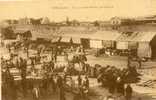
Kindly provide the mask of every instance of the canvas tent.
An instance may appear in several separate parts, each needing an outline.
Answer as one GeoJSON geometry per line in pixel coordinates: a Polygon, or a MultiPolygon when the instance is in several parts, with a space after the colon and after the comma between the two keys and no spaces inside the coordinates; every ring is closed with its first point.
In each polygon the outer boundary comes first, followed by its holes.
{"type": "Polygon", "coordinates": [[[118,41],[117,43],[117,47],[116,45],[117,49],[122,49],[123,50],[128,49],[128,42],[127,41],[123,42],[124,41],[118,41]]]}
{"type": "Polygon", "coordinates": [[[41,24],[50,24],[50,21],[48,17],[45,17],[41,20],[41,24]]]}
{"type": "Polygon", "coordinates": [[[62,39],[64,38],[64,40],[62,40],[60,41],[65,41],[65,39],[68,41],[68,39],[66,39],[68,36],[68,38],[72,38],[74,44],[75,43],[76,43],[84,45],[84,47],[89,48],[98,48],[109,47],[113,47],[115,46],[115,42],[118,36],[119,37],[120,35],[121,34],[116,31],[95,31],[93,32],[87,33],[83,33],[79,34],[81,33],[75,34],[76,33],[70,34],[72,33],[68,34],[70,33],[63,33],[58,35],[58,36],[62,36],[62,39]]]}
{"type": "Polygon", "coordinates": [[[156,41],[156,32],[143,32],[139,34],[134,38],[133,42],[134,41],[137,41],[138,43],[138,51],[137,49],[138,53],[138,56],[142,57],[155,58],[156,58],[156,43],[155,45],[156,41]]]}
{"type": "Polygon", "coordinates": [[[136,43],[138,42],[134,41],[135,36],[136,37],[138,33],[139,32],[123,32],[117,39],[117,49],[122,49],[123,50],[128,49],[132,49],[137,48],[137,44],[136,43]]]}
{"type": "Polygon", "coordinates": [[[103,48],[109,47],[113,47],[114,49],[115,45],[115,42],[116,40],[120,35],[121,34],[116,31],[97,31],[97,32],[89,36],[90,42],[90,46],[93,48],[101,48],[105,47],[103,48]]]}
{"type": "Polygon", "coordinates": [[[138,52],[137,53],[139,57],[146,57],[151,58],[152,54],[151,50],[152,52],[151,47],[149,43],[150,42],[140,42],[138,46],[138,51],[137,49],[138,52]]]}
{"type": "Polygon", "coordinates": [[[102,41],[98,40],[90,40],[90,47],[93,48],[102,48],[103,46],[102,45],[102,41]]]}
{"type": "Polygon", "coordinates": [[[132,48],[137,50],[137,55],[140,57],[145,57],[152,58],[152,57],[156,58],[156,43],[155,45],[156,41],[156,32],[136,32],[132,33],[130,35],[124,34],[122,34],[119,38],[118,36],[117,43],[117,49],[132,49],[132,48]]]}

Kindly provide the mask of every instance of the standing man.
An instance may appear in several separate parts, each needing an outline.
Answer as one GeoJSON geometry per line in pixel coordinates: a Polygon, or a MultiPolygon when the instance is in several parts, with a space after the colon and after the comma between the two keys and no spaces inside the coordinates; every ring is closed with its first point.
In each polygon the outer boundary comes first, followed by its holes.
{"type": "Polygon", "coordinates": [[[61,76],[58,76],[57,79],[57,83],[59,89],[60,87],[60,90],[63,85],[63,80],[61,76]]]}
{"type": "Polygon", "coordinates": [[[89,88],[89,80],[87,76],[85,76],[85,79],[83,85],[87,88],[89,88]]]}
{"type": "Polygon", "coordinates": [[[26,74],[27,66],[27,62],[24,58],[21,63],[21,67],[20,65],[21,71],[21,76],[22,80],[21,80],[23,92],[23,95],[26,96],[27,92],[26,88],[27,90],[26,85],[26,74]]]}
{"type": "Polygon", "coordinates": [[[59,90],[60,96],[60,100],[65,100],[65,91],[63,85],[63,80],[61,76],[58,76],[57,83],[59,90]]]}
{"type": "Polygon", "coordinates": [[[35,70],[35,64],[33,58],[31,58],[31,66],[32,70],[35,70]]]}
{"type": "Polygon", "coordinates": [[[130,55],[128,55],[128,59],[127,66],[129,69],[130,65],[131,59],[130,55]]]}
{"type": "Polygon", "coordinates": [[[79,73],[77,80],[78,80],[78,86],[80,87],[82,84],[82,79],[79,73]]]}
{"type": "Polygon", "coordinates": [[[49,63],[49,68],[50,70],[48,71],[53,72],[54,68],[55,65],[53,61],[51,60],[49,63]]]}
{"type": "Polygon", "coordinates": [[[130,84],[128,84],[125,90],[125,99],[127,100],[131,100],[132,96],[132,91],[133,93],[132,86],[131,88],[130,84]]]}
{"type": "Polygon", "coordinates": [[[54,78],[53,74],[52,76],[51,74],[50,81],[52,88],[53,92],[56,92],[56,84],[54,78]]]}
{"type": "Polygon", "coordinates": [[[57,62],[57,58],[58,50],[57,46],[56,46],[53,51],[54,51],[53,54],[54,61],[57,62]]]}
{"type": "Polygon", "coordinates": [[[33,92],[33,100],[39,100],[40,94],[40,92],[39,87],[33,87],[32,94],[33,92]]]}
{"type": "Polygon", "coordinates": [[[65,58],[64,58],[67,63],[68,61],[68,54],[69,53],[65,52],[64,53],[65,58]]]}
{"type": "Polygon", "coordinates": [[[140,58],[138,58],[139,68],[139,69],[143,68],[140,66],[142,66],[142,62],[140,58]]]}
{"type": "Polygon", "coordinates": [[[60,90],[60,100],[66,100],[65,96],[65,92],[64,87],[61,87],[60,90]]]}
{"type": "Polygon", "coordinates": [[[120,78],[122,77],[117,77],[116,83],[117,93],[119,93],[123,95],[124,95],[124,83],[122,79],[120,78]]]}

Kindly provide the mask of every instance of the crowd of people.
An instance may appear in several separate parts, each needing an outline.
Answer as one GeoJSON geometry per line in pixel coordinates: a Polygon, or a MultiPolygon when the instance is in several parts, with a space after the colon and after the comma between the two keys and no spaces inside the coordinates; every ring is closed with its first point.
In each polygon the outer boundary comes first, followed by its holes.
{"type": "MultiPolygon", "coordinates": [[[[72,77],[63,73],[63,75],[59,73],[55,72],[54,64],[53,62],[45,63],[42,66],[41,72],[42,70],[41,78],[39,79],[34,78],[34,77],[29,79],[28,77],[27,79],[27,75],[29,75],[28,71],[27,66],[24,59],[20,58],[19,66],[18,69],[20,73],[21,78],[20,82],[16,82],[20,80],[16,80],[13,75],[10,71],[10,68],[8,65],[4,64],[2,64],[9,67],[5,67],[7,68],[3,70],[2,75],[3,79],[2,80],[2,90],[3,100],[17,100],[17,98],[20,95],[23,97],[27,97],[28,95],[32,94],[32,98],[35,100],[37,100],[42,97],[44,98],[45,97],[49,94],[51,95],[57,91],[58,91],[60,99],[61,100],[66,100],[65,97],[65,92],[69,90],[70,87],[72,89],[76,87],[75,86],[72,77]],[[67,84],[67,78],[70,77],[71,81],[70,80],[71,85],[67,84]],[[66,87],[69,85],[69,87],[67,89],[66,87]],[[19,95],[20,90],[22,94],[20,94],[19,95]]],[[[89,92],[85,92],[89,89],[89,80],[87,76],[86,76],[84,80],[81,77],[81,75],[78,75],[78,80],[77,78],[78,86],[78,93],[82,98],[86,98],[87,96],[85,95],[89,92]]],[[[37,69],[35,69],[35,66],[32,62],[31,69],[32,73],[36,74],[35,77],[37,77],[37,69]]],[[[4,68],[4,66],[2,67],[4,68]]],[[[77,96],[77,93],[76,94],[77,96]]]]}
{"type": "Polygon", "coordinates": [[[136,75],[136,76],[133,77],[137,77],[137,73],[136,69],[133,67],[129,67],[126,69],[121,70],[111,66],[104,67],[97,64],[95,66],[91,66],[91,65],[86,63],[87,59],[84,50],[81,45],[76,51],[76,52],[80,53],[75,55],[74,55],[72,60],[68,60],[68,53],[64,52],[64,54],[66,57],[68,64],[67,66],[62,66],[60,67],[56,66],[57,60],[57,56],[63,52],[63,51],[60,51],[59,48],[53,50],[51,54],[51,60],[47,62],[42,60],[40,55],[42,51],[38,50],[37,55],[34,57],[29,57],[29,59],[18,57],[11,56],[9,60],[5,60],[3,57],[1,58],[2,72],[2,94],[3,100],[17,100],[20,94],[21,97],[26,97],[30,95],[35,100],[39,100],[40,98],[44,98],[48,95],[52,95],[56,93],[60,94],[59,95],[60,100],[66,100],[66,95],[65,97],[66,92],[71,92],[74,96],[74,100],[80,100],[80,98],[84,100],[89,100],[90,78],[88,77],[97,78],[98,82],[101,82],[104,87],[108,89],[111,94],[114,94],[115,92],[119,93],[124,96],[125,96],[126,100],[131,100],[132,95],[132,91],[133,91],[129,81],[125,80],[130,77],[128,76],[136,75]],[[21,79],[20,80],[16,80],[14,76],[11,72],[11,68],[15,68],[19,71],[21,79]],[[75,68],[75,63],[77,63],[82,67],[81,71],[76,69],[75,68]],[[77,77],[75,81],[72,77],[74,75],[78,76],[77,77]],[[68,84],[68,77],[70,77],[70,84],[68,84]],[[37,68],[40,64],[41,65],[41,69],[37,68]],[[28,60],[30,60],[31,64],[28,64],[28,60]],[[32,78],[28,78],[28,76],[33,76],[32,78]],[[126,83],[127,87],[125,89],[125,85],[126,83]],[[16,59],[14,58],[18,58],[19,59],[14,60],[16,59]],[[14,64],[13,62],[15,60],[15,62],[14,64]],[[74,84],[77,83],[77,85],[74,84]],[[77,73],[75,74],[72,73],[77,73]],[[84,78],[82,77],[85,76],[84,78]]]}

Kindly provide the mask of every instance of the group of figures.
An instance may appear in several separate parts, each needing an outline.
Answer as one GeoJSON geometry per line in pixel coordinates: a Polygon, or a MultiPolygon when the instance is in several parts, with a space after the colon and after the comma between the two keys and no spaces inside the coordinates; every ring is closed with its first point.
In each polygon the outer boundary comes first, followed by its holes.
{"type": "MultiPolygon", "coordinates": [[[[47,94],[50,94],[50,91],[53,90],[52,94],[53,92],[54,94],[57,90],[60,95],[60,100],[65,100],[65,91],[69,90],[66,88],[68,87],[69,88],[67,84],[68,83],[66,77],[67,77],[72,74],[70,73],[69,75],[65,70],[65,66],[56,66],[57,60],[57,56],[61,54],[62,53],[59,49],[57,50],[53,50],[51,55],[52,57],[51,61],[45,62],[43,59],[45,58],[40,56],[41,52],[40,50],[37,50],[37,55],[34,57],[30,57],[24,58],[17,55],[12,54],[11,50],[10,49],[8,50],[10,55],[9,59],[5,59],[5,57],[1,57],[2,79],[2,96],[3,100],[16,100],[21,97],[27,98],[25,97],[31,97],[35,100],[39,100],[38,99],[43,97],[43,98],[47,96],[47,94]],[[13,70],[19,73],[12,73],[13,70]],[[63,71],[64,75],[60,75],[63,71]],[[37,68],[40,66],[42,68],[37,68]],[[16,76],[20,76],[20,78],[18,77],[16,76]],[[14,74],[19,74],[17,75],[14,74]]],[[[80,61],[78,61],[80,56],[74,56],[72,60],[68,62],[70,63],[70,65],[74,65],[76,63],[80,63],[80,61]]],[[[88,87],[89,85],[86,86],[86,82],[83,82],[83,86],[81,85],[79,85],[79,87],[81,91],[80,95],[81,94],[84,94],[84,89],[88,89],[88,87]],[[84,88],[80,88],[80,87],[82,87],[84,88]]],[[[72,79],[71,75],[70,77],[70,81],[73,82],[72,79]]],[[[64,53],[65,56],[68,56],[67,53],[64,53]]],[[[70,68],[70,72],[72,68],[71,67],[67,69],[69,70],[70,68]]],[[[88,80],[87,76],[85,79],[88,80]]],[[[70,85],[70,87],[72,86],[74,85],[70,85]]],[[[84,97],[84,96],[85,95],[81,96],[84,97]]],[[[67,65],[66,68],[68,67],[67,65]]]]}
{"type": "Polygon", "coordinates": [[[16,100],[20,97],[31,97],[35,100],[38,100],[42,98],[45,98],[52,95],[59,95],[60,100],[66,100],[66,98],[65,94],[69,91],[73,95],[73,99],[76,100],[88,100],[89,98],[90,79],[89,77],[93,78],[97,78],[97,81],[102,84],[103,87],[108,88],[109,91],[112,95],[116,92],[121,94],[125,96],[126,100],[130,100],[132,96],[132,89],[129,83],[133,83],[138,81],[139,80],[138,76],[139,76],[135,67],[128,67],[124,69],[119,69],[114,66],[109,66],[109,65],[105,67],[97,64],[94,66],[89,65],[91,64],[86,63],[87,59],[83,48],[81,46],[79,47],[78,47],[75,54],[72,58],[73,59],[69,59],[68,54],[67,52],[64,52],[64,56],[66,56],[68,64],[69,65],[63,66],[57,66],[57,56],[63,52],[58,49],[53,51],[51,55],[52,57],[51,61],[47,62],[46,61],[42,61],[40,54],[41,54],[40,50],[37,50],[37,54],[35,57],[31,58],[31,57],[28,59],[20,57],[13,63],[14,57],[15,56],[11,56],[9,60],[5,60],[4,58],[1,58],[2,72],[2,96],[3,100],[16,100]],[[16,77],[11,72],[12,68],[16,68],[19,71],[20,75],[20,79],[16,81],[16,77]],[[79,64],[82,68],[80,71],[75,68],[75,64],[79,64]],[[77,76],[76,80],[73,79],[73,76],[77,76]],[[29,59],[31,63],[27,64],[29,59]],[[125,89],[125,85],[126,83],[127,87],[125,89]],[[39,65],[42,68],[38,68],[39,65]],[[27,76],[32,76],[31,78],[27,76]],[[85,76],[85,78],[82,77],[85,76]],[[77,83],[77,85],[74,84],[77,83]]]}
{"type": "Polygon", "coordinates": [[[65,73],[61,71],[57,71],[57,67],[56,69],[53,62],[44,63],[41,67],[41,71],[43,72],[39,75],[41,76],[39,78],[37,72],[39,71],[34,63],[32,63],[28,71],[28,67],[25,59],[20,58],[18,70],[19,70],[21,79],[20,80],[16,80],[16,78],[11,72],[11,65],[8,64],[9,61],[4,61],[3,59],[3,68],[5,68],[2,72],[2,96],[3,100],[16,100],[20,97],[27,98],[27,97],[32,98],[35,100],[39,100],[41,98],[46,98],[47,96],[54,95],[59,95],[60,100],[66,100],[65,95],[66,92],[71,92],[74,96],[74,98],[76,97],[75,95],[80,95],[81,98],[87,98],[87,95],[89,87],[89,80],[87,76],[86,75],[85,79],[82,79],[80,74],[76,77],[78,77],[76,81],[72,79],[72,76],[68,75],[65,73]],[[28,78],[29,74],[34,75],[34,77],[28,78]],[[77,80],[78,84],[77,87],[75,84],[77,80]],[[28,73],[30,69],[32,73],[28,73]],[[72,91],[76,89],[76,93],[72,91]]]}

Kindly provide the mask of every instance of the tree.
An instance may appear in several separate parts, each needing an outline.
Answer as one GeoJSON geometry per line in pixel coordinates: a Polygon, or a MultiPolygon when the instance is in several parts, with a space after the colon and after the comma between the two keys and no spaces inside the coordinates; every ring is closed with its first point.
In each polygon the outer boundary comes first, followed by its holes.
{"type": "Polygon", "coordinates": [[[79,26],[80,25],[79,21],[75,20],[74,20],[71,22],[73,26],[79,26]]]}
{"type": "Polygon", "coordinates": [[[1,30],[2,38],[5,39],[16,39],[16,36],[12,28],[13,27],[5,27],[7,28],[2,28],[1,30]]]}
{"type": "Polygon", "coordinates": [[[31,18],[30,20],[31,24],[36,25],[40,25],[41,23],[42,18],[36,19],[31,18]]]}
{"type": "Polygon", "coordinates": [[[93,22],[94,26],[100,26],[99,22],[97,21],[95,21],[93,22]]]}

